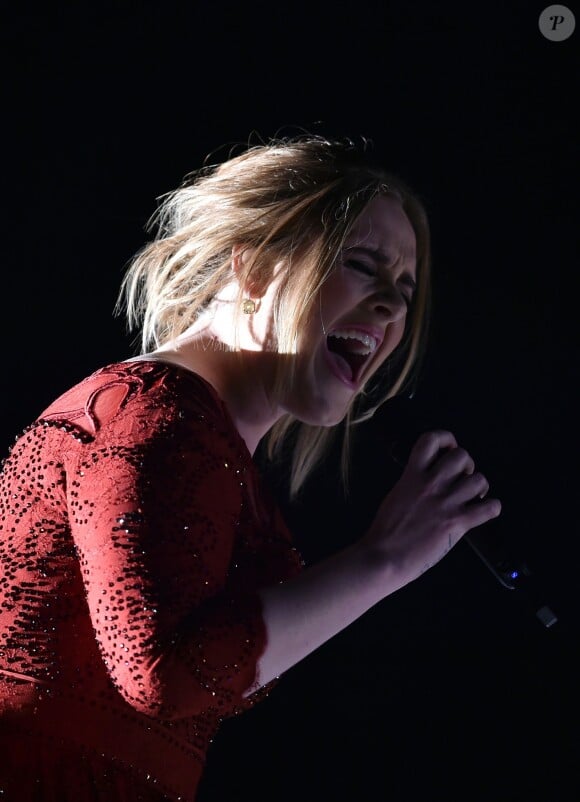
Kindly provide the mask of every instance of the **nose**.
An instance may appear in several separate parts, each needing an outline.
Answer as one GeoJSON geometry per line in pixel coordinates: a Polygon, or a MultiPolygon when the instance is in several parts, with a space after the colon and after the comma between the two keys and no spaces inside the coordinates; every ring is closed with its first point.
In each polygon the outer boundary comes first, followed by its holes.
{"type": "Polygon", "coordinates": [[[372,301],[374,312],[387,322],[395,322],[405,317],[407,310],[407,304],[401,291],[393,286],[385,288],[379,292],[377,292],[372,301]]]}

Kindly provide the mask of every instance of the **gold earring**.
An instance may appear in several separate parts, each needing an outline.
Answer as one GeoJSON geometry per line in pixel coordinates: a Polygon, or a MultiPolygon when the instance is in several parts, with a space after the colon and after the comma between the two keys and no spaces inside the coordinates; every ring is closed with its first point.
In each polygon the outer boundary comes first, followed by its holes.
{"type": "Polygon", "coordinates": [[[255,302],[250,299],[245,299],[242,306],[244,314],[252,314],[255,312],[256,306],[255,302]]]}

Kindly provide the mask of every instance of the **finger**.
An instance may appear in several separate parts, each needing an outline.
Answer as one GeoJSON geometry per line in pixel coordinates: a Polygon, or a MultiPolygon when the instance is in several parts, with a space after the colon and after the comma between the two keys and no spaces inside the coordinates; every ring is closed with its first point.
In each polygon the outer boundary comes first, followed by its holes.
{"type": "Polygon", "coordinates": [[[454,436],[451,432],[444,430],[435,430],[423,433],[416,442],[409,456],[409,461],[421,469],[427,469],[435,460],[442,449],[453,449],[457,447],[457,442],[454,436]]]}
{"type": "Polygon", "coordinates": [[[462,475],[468,475],[473,474],[475,468],[475,464],[473,459],[467,451],[460,447],[458,447],[441,454],[432,466],[431,470],[436,472],[439,477],[445,479],[452,479],[462,475]]]}
{"type": "Polygon", "coordinates": [[[501,502],[495,498],[491,498],[480,502],[474,503],[468,506],[462,518],[465,525],[465,532],[483,524],[490,520],[499,516],[501,512],[501,502]]]}
{"type": "Polygon", "coordinates": [[[478,471],[469,476],[462,475],[453,485],[448,496],[448,500],[454,504],[463,504],[475,500],[481,500],[486,496],[489,490],[489,483],[485,476],[478,471]]]}

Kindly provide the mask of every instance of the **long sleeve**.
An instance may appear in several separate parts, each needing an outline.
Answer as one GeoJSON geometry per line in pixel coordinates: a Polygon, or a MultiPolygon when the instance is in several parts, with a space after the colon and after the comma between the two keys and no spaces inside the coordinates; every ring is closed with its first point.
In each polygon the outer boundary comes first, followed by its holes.
{"type": "Polygon", "coordinates": [[[95,440],[83,447],[75,464],[69,468],[68,500],[73,538],[80,558],[91,619],[104,662],[117,689],[131,706],[148,715],[168,719],[196,715],[211,707],[223,712],[238,704],[254,678],[257,659],[264,646],[265,634],[259,599],[255,593],[236,592],[229,587],[235,536],[242,509],[243,470],[229,433],[210,412],[199,413],[193,404],[159,406],[144,393],[117,409],[118,386],[100,391],[100,410],[117,410],[102,421],[95,440]]]}
{"type": "MultiPolygon", "coordinates": [[[[287,580],[303,568],[283,518],[224,405],[212,387],[199,376],[177,366],[148,362],[109,364],[61,395],[16,439],[0,473],[0,561],[3,567],[0,588],[0,742],[16,739],[43,765],[62,765],[62,754],[78,753],[81,774],[99,777],[103,769],[88,766],[112,761],[176,799],[192,800],[208,747],[223,718],[244,711],[266,696],[274,682],[245,698],[255,679],[257,663],[267,643],[259,590],[287,580]]],[[[43,772],[42,782],[56,786],[56,774],[43,772]]]]}

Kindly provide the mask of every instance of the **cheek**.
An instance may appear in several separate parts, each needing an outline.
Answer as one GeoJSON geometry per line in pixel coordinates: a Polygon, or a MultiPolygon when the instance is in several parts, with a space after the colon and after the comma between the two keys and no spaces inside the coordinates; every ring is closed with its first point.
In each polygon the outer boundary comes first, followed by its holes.
{"type": "Polygon", "coordinates": [[[402,340],[405,330],[405,317],[403,319],[389,325],[385,340],[382,345],[378,354],[375,365],[372,369],[372,374],[387,360],[402,340]]]}
{"type": "Polygon", "coordinates": [[[320,290],[319,302],[322,306],[324,316],[331,318],[342,312],[355,298],[355,293],[356,285],[355,280],[356,276],[354,274],[346,275],[336,267],[333,272],[329,275],[320,290]]]}
{"type": "Polygon", "coordinates": [[[390,355],[394,349],[398,346],[402,339],[405,331],[405,327],[407,318],[404,317],[389,326],[383,347],[386,356],[390,355]]]}

